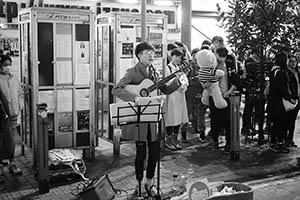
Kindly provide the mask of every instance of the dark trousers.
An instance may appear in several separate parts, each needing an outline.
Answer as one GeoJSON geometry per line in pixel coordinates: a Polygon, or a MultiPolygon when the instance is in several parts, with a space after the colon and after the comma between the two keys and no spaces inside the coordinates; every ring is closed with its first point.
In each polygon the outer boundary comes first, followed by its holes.
{"type": "Polygon", "coordinates": [[[287,128],[287,136],[285,138],[287,141],[292,142],[294,137],[295,125],[296,120],[299,110],[297,107],[296,109],[292,110],[287,113],[288,117],[287,128]]]}
{"type": "Polygon", "coordinates": [[[276,143],[283,143],[283,139],[284,139],[287,133],[288,121],[288,119],[283,117],[282,118],[278,117],[275,117],[271,118],[271,120],[272,122],[270,130],[271,139],[271,143],[275,144],[276,143]]]}
{"type": "Polygon", "coordinates": [[[147,140],[147,142],[140,141],[136,141],[136,154],[135,163],[136,179],[140,181],[143,179],[144,166],[144,162],[146,157],[147,147],[148,145],[148,161],[146,171],[146,178],[152,179],[154,177],[156,165],[158,158],[159,148],[158,141],[151,142],[151,135],[150,124],[148,127],[147,140]]]}
{"type": "MultiPolygon", "coordinates": [[[[246,95],[245,100],[245,106],[243,111],[242,122],[243,122],[242,127],[245,131],[251,129],[252,126],[251,121],[251,116],[253,112],[253,108],[255,109],[255,113],[257,116],[258,111],[258,98],[251,97],[248,95],[246,95]]],[[[255,116],[256,119],[258,117],[256,116],[255,116]]]]}
{"type": "Polygon", "coordinates": [[[215,107],[212,97],[209,97],[209,104],[211,121],[210,122],[211,126],[211,130],[212,138],[214,142],[218,142],[219,134],[221,133],[222,129],[222,127],[225,131],[225,135],[226,145],[229,146],[230,144],[230,104],[229,99],[225,99],[228,105],[227,107],[223,109],[219,109],[215,107]]]}

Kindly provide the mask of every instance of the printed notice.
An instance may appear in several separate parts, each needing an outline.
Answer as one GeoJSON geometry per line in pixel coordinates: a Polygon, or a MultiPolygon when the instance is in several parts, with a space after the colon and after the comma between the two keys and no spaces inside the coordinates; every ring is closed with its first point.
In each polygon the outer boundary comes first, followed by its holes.
{"type": "Polygon", "coordinates": [[[57,111],[60,112],[71,112],[72,110],[72,90],[57,90],[57,100],[58,98],[57,107],[57,111]]]}
{"type": "Polygon", "coordinates": [[[70,61],[57,61],[57,84],[72,84],[72,62],[70,61]]]}
{"type": "Polygon", "coordinates": [[[77,89],[76,92],[76,110],[87,110],[91,109],[89,108],[90,102],[89,104],[90,96],[90,90],[88,89],[77,89]]]}
{"type": "Polygon", "coordinates": [[[61,133],[71,132],[72,134],[73,128],[73,120],[72,113],[58,113],[57,117],[58,119],[58,134],[61,133]]]}
{"type": "Polygon", "coordinates": [[[60,35],[56,35],[56,47],[57,57],[71,57],[72,53],[72,47],[71,49],[72,44],[72,40],[71,35],[67,35],[59,34],[60,35]]]}
{"type": "Polygon", "coordinates": [[[46,91],[39,91],[39,97],[38,102],[39,104],[44,103],[48,104],[47,105],[47,111],[51,113],[52,112],[54,112],[54,92],[53,90],[50,90],[46,91]]]}
{"type": "Polygon", "coordinates": [[[90,79],[90,71],[89,69],[90,65],[88,64],[77,64],[76,67],[76,71],[75,84],[78,85],[89,85],[90,79]]]}

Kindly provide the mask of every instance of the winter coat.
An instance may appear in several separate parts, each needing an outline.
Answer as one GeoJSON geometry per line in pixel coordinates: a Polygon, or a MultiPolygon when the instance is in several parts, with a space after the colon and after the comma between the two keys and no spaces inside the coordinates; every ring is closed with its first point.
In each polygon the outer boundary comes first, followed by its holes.
{"type": "MultiPolygon", "coordinates": [[[[180,86],[180,88],[171,94],[167,96],[166,101],[164,106],[165,114],[165,123],[166,127],[171,126],[175,126],[187,123],[189,121],[188,118],[187,106],[185,94],[185,92],[180,86]]],[[[169,63],[168,68],[166,71],[166,76],[178,70],[178,67],[175,66],[171,63],[169,63]]]]}
{"type": "Polygon", "coordinates": [[[271,69],[270,78],[270,86],[268,99],[267,110],[268,114],[270,118],[274,118],[276,119],[286,117],[286,112],[283,105],[282,99],[291,100],[292,96],[291,95],[288,91],[287,86],[288,83],[286,73],[279,66],[275,66],[271,69]]]}
{"type": "Polygon", "coordinates": [[[17,120],[17,118],[21,111],[24,105],[24,93],[22,89],[19,81],[16,76],[15,76],[11,74],[8,77],[2,74],[0,74],[0,90],[2,91],[6,98],[8,102],[9,108],[10,113],[9,113],[11,120],[17,120]]]}

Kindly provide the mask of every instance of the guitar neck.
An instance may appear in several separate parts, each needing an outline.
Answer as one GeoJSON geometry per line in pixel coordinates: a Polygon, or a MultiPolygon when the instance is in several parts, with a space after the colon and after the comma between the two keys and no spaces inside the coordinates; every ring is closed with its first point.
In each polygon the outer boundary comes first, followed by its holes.
{"type": "Polygon", "coordinates": [[[162,79],[155,84],[154,84],[147,88],[150,92],[151,92],[160,87],[167,82],[176,76],[176,72],[177,73],[182,70],[179,70],[162,79]]]}

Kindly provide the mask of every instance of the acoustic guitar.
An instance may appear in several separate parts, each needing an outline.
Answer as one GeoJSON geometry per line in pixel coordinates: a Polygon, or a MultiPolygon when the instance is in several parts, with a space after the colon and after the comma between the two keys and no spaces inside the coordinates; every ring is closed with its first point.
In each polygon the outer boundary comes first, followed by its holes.
{"type": "MultiPolygon", "coordinates": [[[[156,83],[149,79],[144,79],[140,84],[136,85],[127,85],[124,89],[138,96],[144,97],[153,96],[157,96],[157,89],[164,85],[167,82],[177,76],[175,75],[180,72],[185,72],[183,73],[190,71],[190,65],[188,64],[184,64],[186,65],[182,65],[180,69],[160,80],[156,83]]],[[[184,85],[186,80],[184,79],[179,78],[179,81],[181,85],[184,85]]]]}

